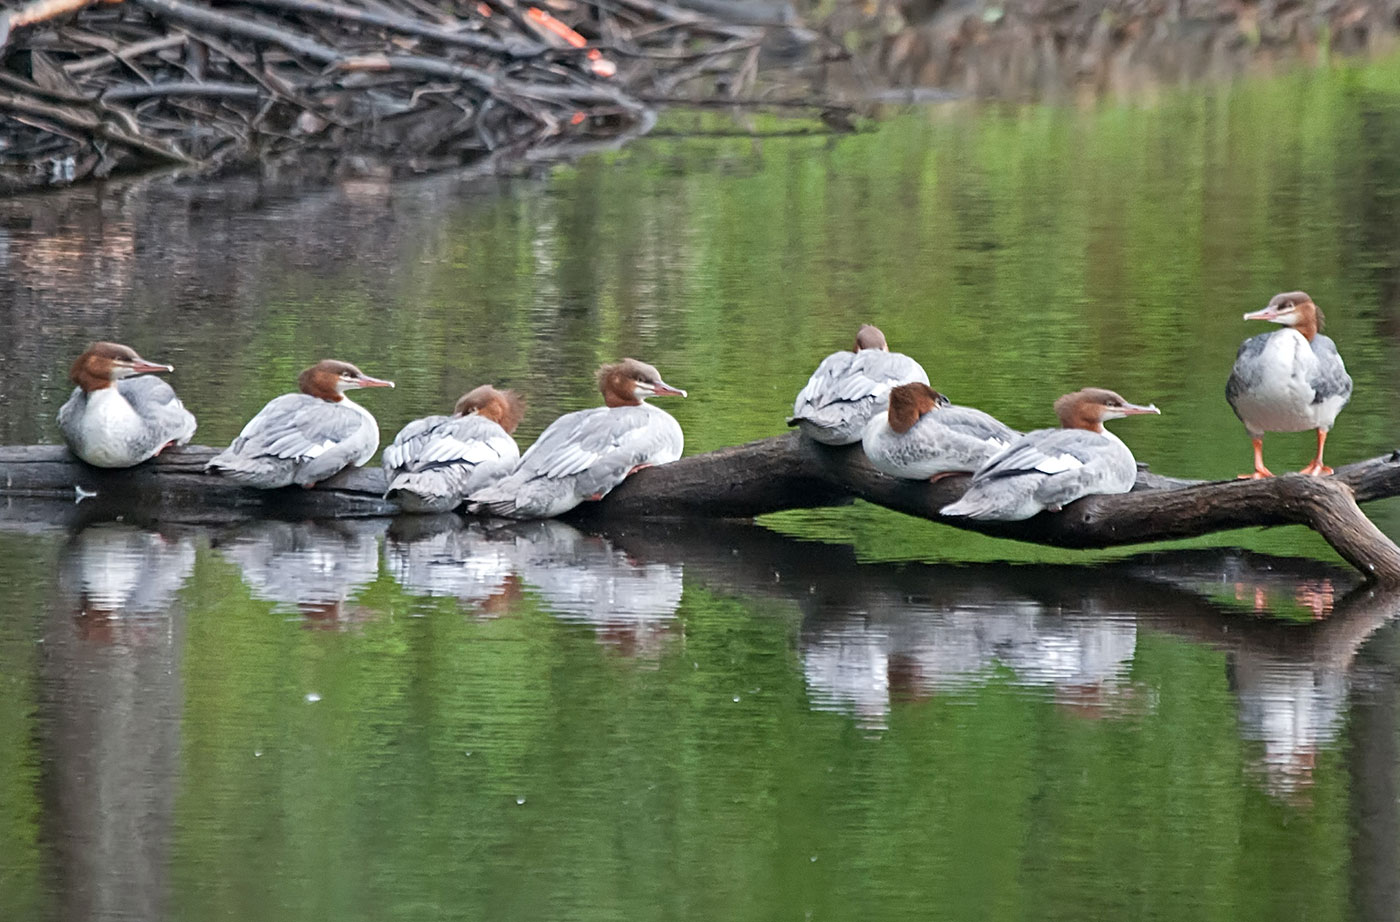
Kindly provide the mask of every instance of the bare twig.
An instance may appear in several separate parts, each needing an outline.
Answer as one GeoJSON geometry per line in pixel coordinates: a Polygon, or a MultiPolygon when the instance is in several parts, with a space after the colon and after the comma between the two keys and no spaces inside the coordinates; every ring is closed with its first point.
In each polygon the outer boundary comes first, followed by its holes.
{"type": "Polygon", "coordinates": [[[170,82],[147,85],[136,84],[115,86],[105,90],[100,98],[105,101],[122,101],[164,96],[209,97],[232,99],[257,99],[261,94],[260,88],[237,84],[214,82],[170,82]]]}
{"type": "Polygon", "coordinates": [[[523,39],[504,41],[473,32],[459,31],[386,11],[377,12],[321,0],[246,0],[263,7],[313,14],[388,28],[401,33],[421,36],[447,44],[470,48],[508,57],[527,57],[537,55],[546,50],[543,44],[523,39]]]}
{"type": "Polygon", "coordinates": [[[122,61],[148,53],[180,46],[186,42],[186,36],[182,34],[157,37],[123,46],[118,46],[107,52],[67,63],[62,68],[71,76],[77,76],[106,66],[117,61],[122,61]]]}

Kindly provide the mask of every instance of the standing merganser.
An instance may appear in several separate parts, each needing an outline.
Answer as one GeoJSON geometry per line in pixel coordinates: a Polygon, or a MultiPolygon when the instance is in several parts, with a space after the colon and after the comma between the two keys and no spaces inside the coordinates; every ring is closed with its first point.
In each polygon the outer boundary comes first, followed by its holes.
{"type": "Polygon", "coordinates": [[[216,471],[244,484],[268,490],[296,483],[308,488],[348,467],[362,465],[372,458],[380,443],[377,422],[369,412],[343,395],[346,390],[367,387],[394,387],[393,382],[368,376],[350,363],[327,359],[303,371],[297,380],[301,393],[286,394],[273,399],[248,423],[231,445],[208,463],[206,469],[216,471]]]}
{"type": "Polygon", "coordinates": [[[196,428],[196,419],[183,405],[171,387],[162,379],[142,376],[148,373],[173,371],[173,366],[149,362],[125,345],[99,341],[91,345],[71,366],[70,378],[77,387],[59,411],[57,421],[66,443],[76,456],[92,465],[105,468],[129,468],[159,454],[165,447],[188,444],[196,428]]]}
{"type": "Polygon", "coordinates": [[[1226,398],[1252,438],[1254,453],[1254,473],[1242,476],[1257,479],[1274,476],[1263,464],[1262,439],[1265,432],[1317,431],[1317,456],[1300,472],[1311,475],[1328,475],[1334,471],[1322,463],[1326,437],[1339,412],[1349,401],[1353,385],[1332,339],[1319,333],[1324,318],[1321,311],[1304,291],[1277,294],[1264,309],[1245,314],[1243,320],[1265,320],[1284,325],[1284,329],[1252,337],[1242,343],[1226,387],[1226,398]]]}
{"type": "Polygon", "coordinates": [[[653,366],[628,358],[621,362],[601,366],[596,375],[606,406],[568,413],[554,421],[525,453],[513,473],[469,497],[469,510],[516,518],[549,518],[571,510],[584,501],[601,499],[636,469],[678,460],[683,450],[683,433],[677,421],[664,411],[643,402],[653,395],[686,395],[685,391],[666,384],[653,366]]]}
{"type": "Polygon", "coordinates": [[[863,325],[857,333],[854,351],[834,353],[823,360],[796,398],[793,414],[787,421],[788,426],[800,426],[802,431],[816,441],[831,445],[845,445],[860,442],[867,422],[887,406],[889,391],[894,386],[910,382],[929,383],[928,376],[916,361],[901,353],[891,353],[883,332],[873,325],[863,325]]]}
{"type": "Polygon", "coordinates": [[[521,455],[512,436],[524,413],[524,402],[513,390],[502,391],[485,384],[465,394],[456,404],[452,416],[432,416],[413,421],[403,428],[383,453],[383,465],[388,483],[385,497],[395,499],[406,511],[418,513],[439,513],[451,511],[469,495],[512,472],[521,455]]]}
{"type": "Polygon", "coordinates": [[[985,412],[969,407],[953,405],[945,397],[920,381],[895,386],[890,390],[888,412],[878,414],[869,422],[862,439],[865,453],[875,468],[894,477],[916,480],[936,480],[950,473],[975,471],[993,456],[1010,445],[1020,434],[985,412]]]}
{"type": "Polygon", "coordinates": [[[1127,402],[1115,392],[1097,388],[1088,388],[1058,398],[1054,406],[1063,428],[1035,430],[1024,435],[976,471],[963,498],[941,509],[941,515],[1005,521],[1024,520],[1046,509],[1054,511],[1085,495],[1128,493],[1136,481],[1137,467],[1133,454],[1121,440],[1102,426],[1104,421],[1132,415],[1161,413],[1154,405],[1141,406],[1127,402]]]}

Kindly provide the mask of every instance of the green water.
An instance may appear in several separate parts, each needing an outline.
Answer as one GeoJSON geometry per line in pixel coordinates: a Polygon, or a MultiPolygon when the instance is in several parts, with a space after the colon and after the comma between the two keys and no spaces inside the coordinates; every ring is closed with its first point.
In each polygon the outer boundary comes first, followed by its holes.
{"type": "MultiPolygon", "coordinates": [[[[1166,556],[1084,555],[974,537],[867,506],[782,514],[757,527],[647,527],[589,536],[564,527],[488,529],[443,523],[282,523],[148,532],[114,522],[71,534],[31,524],[8,502],[0,514],[0,916],[19,919],[1166,919],[1395,918],[1400,854],[1396,601],[1345,595],[1355,581],[1318,538],[1296,529],[1214,536],[1166,556]]],[[[938,389],[1025,429],[1048,423],[1054,396],[1093,383],[1160,406],[1164,415],[1114,424],[1139,458],[1164,474],[1224,478],[1249,468],[1249,443],[1222,396],[1238,341],[1262,330],[1239,319],[1279,291],[1305,287],[1323,308],[1357,388],[1327,447],[1334,465],[1392,449],[1400,402],[1394,368],[1400,303],[1400,64],[1392,61],[1111,106],[940,108],[894,114],[870,133],[840,138],[659,138],[532,177],[390,185],[361,181],[297,198],[254,185],[122,187],[0,202],[0,443],[53,442],[68,362],[92,338],[118,339],[178,368],[171,381],[201,422],[196,441],[220,445],[313,359],[333,354],[400,385],[363,398],[388,433],[486,380],[519,388],[530,400],[522,444],[560,412],[594,404],[591,369],[622,354],[645,358],[692,397],[668,402],[693,453],[775,433],[812,366],[870,320],[924,364],[938,389]]],[[[1269,437],[1266,458],[1277,471],[1309,460],[1310,435],[1269,437]]],[[[1368,508],[1385,531],[1400,535],[1393,503],[1368,508]]],[[[680,134],[715,127],[704,118],[669,117],[680,134]]]]}

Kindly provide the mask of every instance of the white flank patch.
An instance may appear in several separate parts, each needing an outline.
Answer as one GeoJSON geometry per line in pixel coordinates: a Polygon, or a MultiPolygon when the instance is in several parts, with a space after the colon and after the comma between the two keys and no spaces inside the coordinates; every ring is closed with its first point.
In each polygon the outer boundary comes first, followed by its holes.
{"type": "Polygon", "coordinates": [[[1083,462],[1069,454],[1061,454],[1054,457],[1048,457],[1036,465],[1035,469],[1046,474],[1056,474],[1075,469],[1083,466],[1083,462]]]}

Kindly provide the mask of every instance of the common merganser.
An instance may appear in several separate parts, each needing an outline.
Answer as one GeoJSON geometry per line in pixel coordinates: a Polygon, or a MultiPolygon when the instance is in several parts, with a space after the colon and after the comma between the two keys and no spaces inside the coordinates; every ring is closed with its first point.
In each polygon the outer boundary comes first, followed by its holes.
{"type": "Polygon", "coordinates": [[[166,446],[187,444],[195,431],[197,422],[165,381],[144,374],[173,371],[173,366],[146,361],[126,345],[99,341],[91,345],[71,366],[70,379],[77,386],[56,417],[65,441],[76,456],[91,465],[106,468],[129,468],[159,454],[166,446]]]}
{"type": "Polygon", "coordinates": [[[834,353],[822,361],[796,399],[792,416],[787,421],[788,426],[797,426],[815,441],[831,445],[844,445],[859,442],[870,419],[887,407],[889,391],[893,386],[910,382],[929,383],[928,376],[916,361],[903,354],[890,352],[884,334],[874,325],[863,325],[857,333],[854,351],[834,353]]]}
{"type": "Polygon", "coordinates": [[[894,477],[916,480],[936,480],[950,473],[975,471],[990,458],[1010,445],[1020,434],[985,412],[969,407],[952,405],[946,397],[920,382],[911,382],[890,389],[888,411],[871,418],[862,438],[864,451],[875,468],[894,477]]]}
{"type": "Polygon", "coordinates": [[[514,472],[468,498],[470,511],[516,518],[547,518],[563,514],[587,500],[599,500],[640,467],[668,463],[681,457],[684,436],[677,421],[664,411],[643,402],[653,395],[686,395],[685,391],[664,383],[655,367],[632,358],[600,367],[596,375],[606,406],[564,414],[549,426],[522,457],[514,472]]]}
{"type": "Polygon", "coordinates": [[[1304,291],[1277,294],[1264,309],[1245,314],[1243,320],[1265,320],[1284,325],[1284,329],[1252,337],[1242,343],[1226,387],[1226,398],[1251,437],[1254,451],[1254,472],[1243,477],[1258,479],[1273,476],[1262,461],[1262,439],[1265,432],[1317,431],[1317,456],[1300,472],[1311,475],[1328,475],[1334,471],[1322,463],[1326,437],[1339,412],[1349,402],[1353,385],[1332,339],[1319,333],[1324,318],[1321,311],[1304,291]]]}
{"type": "Polygon", "coordinates": [[[346,468],[365,464],[378,450],[379,430],[373,415],[343,395],[346,390],[368,387],[394,387],[393,382],[368,376],[350,363],[326,359],[303,371],[297,380],[301,392],[274,397],[245,427],[229,447],[210,461],[205,467],[246,485],[270,490],[295,483],[309,488],[346,468]]]}
{"type": "Polygon", "coordinates": [[[1025,520],[1046,509],[1054,511],[1085,495],[1126,493],[1132,489],[1138,471],[1133,454],[1121,440],[1102,426],[1104,421],[1132,415],[1161,413],[1154,405],[1143,406],[1129,403],[1115,392],[1097,388],[1088,388],[1058,398],[1054,406],[1063,428],[1035,430],[1024,435],[975,471],[964,497],[940,510],[942,515],[1006,521],[1025,520]]]}
{"type": "Polygon", "coordinates": [[[395,500],[407,511],[417,513],[439,513],[453,510],[469,495],[511,472],[521,457],[512,435],[524,414],[524,401],[513,391],[500,391],[490,385],[481,385],[457,400],[452,416],[432,416],[410,422],[383,451],[382,461],[388,483],[385,496],[395,500]]]}

